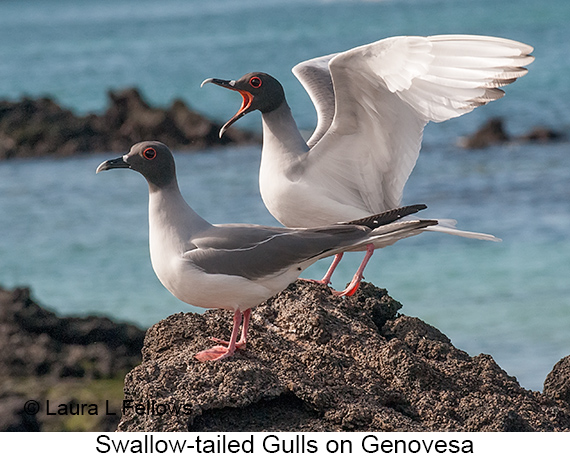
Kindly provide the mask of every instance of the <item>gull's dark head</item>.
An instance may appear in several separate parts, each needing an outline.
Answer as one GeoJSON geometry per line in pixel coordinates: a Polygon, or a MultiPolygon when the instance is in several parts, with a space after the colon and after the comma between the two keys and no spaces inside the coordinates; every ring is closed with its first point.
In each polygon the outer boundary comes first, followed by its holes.
{"type": "Polygon", "coordinates": [[[97,168],[96,173],[107,170],[118,168],[128,168],[137,171],[143,175],[149,184],[151,190],[163,188],[175,181],[176,175],[174,159],[172,154],[168,147],[162,143],[157,141],[146,141],[138,143],[131,147],[129,153],[118,158],[109,160],[102,163],[97,168]]]}
{"type": "Polygon", "coordinates": [[[265,73],[256,72],[247,74],[236,80],[225,80],[210,78],[203,81],[202,86],[207,83],[212,83],[225,88],[239,92],[242,96],[243,100],[242,105],[238,111],[220,130],[220,138],[228,127],[246,114],[255,110],[259,110],[263,113],[268,113],[278,108],[285,100],[285,95],[282,85],[273,77],[265,73]]]}

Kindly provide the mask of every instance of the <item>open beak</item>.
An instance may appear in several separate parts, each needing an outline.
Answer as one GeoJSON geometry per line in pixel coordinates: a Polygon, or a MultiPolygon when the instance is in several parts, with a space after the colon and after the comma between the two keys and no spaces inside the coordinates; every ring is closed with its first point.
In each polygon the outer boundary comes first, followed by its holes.
{"type": "Polygon", "coordinates": [[[114,159],[108,160],[102,163],[97,167],[96,172],[97,173],[108,170],[116,168],[131,168],[131,166],[125,161],[124,157],[125,156],[114,159]]]}
{"type": "Polygon", "coordinates": [[[220,139],[227,129],[235,122],[246,114],[251,111],[251,106],[254,98],[252,94],[247,91],[238,89],[235,86],[236,82],[233,80],[224,80],[213,78],[208,78],[202,82],[201,87],[208,83],[212,83],[214,84],[240,93],[243,99],[242,104],[240,108],[236,114],[227,122],[221,127],[219,134],[220,139]]]}

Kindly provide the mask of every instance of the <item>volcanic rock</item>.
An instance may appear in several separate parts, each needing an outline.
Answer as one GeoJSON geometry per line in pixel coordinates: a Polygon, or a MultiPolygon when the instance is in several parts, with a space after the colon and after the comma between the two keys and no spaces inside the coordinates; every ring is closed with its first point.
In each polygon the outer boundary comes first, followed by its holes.
{"type": "MultiPolygon", "coordinates": [[[[77,404],[82,402],[81,394],[86,388],[90,403],[96,396],[92,389],[99,381],[105,387],[113,386],[118,377],[121,387],[125,373],[140,363],[144,331],[130,324],[116,323],[105,317],[61,317],[37,304],[31,297],[29,289],[23,288],[8,290],[0,289],[0,431],[32,431],[43,430],[43,421],[54,419],[46,415],[47,399],[56,405],[61,402],[77,404]],[[28,399],[38,406],[38,410],[33,413],[26,412],[24,408],[28,399]]],[[[119,416],[104,417],[101,413],[98,423],[106,423],[108,431],[116,428],[119,416]]],[[[118,401],[113,392],[102,392],[101,407],[108,400],[118,401]]]]}
{"type": "Polygon", "coordinates": [[[231,312],[211,309],[204,314],[179,313],[162,320],[147,331],[143,351],[143,362],[125,377],[125,410],[117,430],[124,431],[448,431],[570,431],[570,408],[568,402],[568,361],[557,371],[567,382],[551,382],[545,394],[526,390],[494,362],[492,356],[481,354],[474,357],[454,347],[448,337],[420,319],[399,314],[400,304],[389,296],[385,290],[364,283],[354,297],[337,298],[324,286],[299,280],[284,291],[253,310],[248,345],[230,358],[215,362],[200,363],[193,356],[212,344],[208,337],[230,338],[231,312]]]}
{"type": "Polygon", "coordinates": [[[18,157],[68,156],[80,153],[101,152],[113,152],[126,153],[134,143],[146,140],[157,140],[165,143],[175,150],[201,150],[212,147],[230,144],[247,144],[260,142],[259,138],[253,134],[231,127],[221,139],[217,136],[221,125],[188,108],[182,100],[176,100],[166,109],[151,107],[135,87],[108,93],[109,107],[102,115],[92,114],[77,116],[73,112],[58,105],[53,99],[46,97],[38,99],[25,98],[19,101],[0,101],[0,160],[18,157]]]}
{"type": "Polygon", "coordinates": [[[472,134],[459,140],[459,145],[464,148],[469,149],[480,149],[488,147],[492,145],[504,143],[510,139],[505,130],[503,120],[499,118],[493,118],[488,120],[485,124],[472,134]]]}
{"type": "Polygon", "coordinates": [[[546,143],[554,142],[563,140],[565,136],[563,133],[544,126],[537,126],[532,128],[529,132],[519,136],[512,136],[508,134],[504,126],[505,122],[500,118],[491,118],[473,133],[458,140],[458,145],[463,148],[470,149],[481,149],[495,145],[499,145],[509,143],[527,143],[531,142],[546,143]]]}

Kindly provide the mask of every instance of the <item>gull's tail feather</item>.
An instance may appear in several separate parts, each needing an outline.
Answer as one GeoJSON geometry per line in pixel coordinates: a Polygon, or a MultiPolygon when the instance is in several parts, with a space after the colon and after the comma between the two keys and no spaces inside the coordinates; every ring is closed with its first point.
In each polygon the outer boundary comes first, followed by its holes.
{"type": "Polygon", "coordinates": [[[424,203],[397,208],[356,220],[339,223],[341,225],[362,225],[372,229],[377,228],[381,226],[390,224],[407,216],[409,216],[427,208],[427,207],[424,203]]]}
{"type": "Polygon", "coordinates": [[[437,219],[439,225],[430,226],[425,228],[424,230],[429,231],[449,234],[451,235],[474,239],[498,242],[502,241],[501,239],[494,236],[494,235],[476,232],[466,231],[455,228],[456,221],[451,219],[437,219]]]}
{"type": "Polygon", "coordinates": [[[432,227],[437,227],[438,220],[418,219],[400,220],[377,227],[372,230],[367,238],[357,243],[351,248],[347,249],[345,248],[337,250],[336,254],[345,251],[364,251],[369,244],[373,244],[375,249],[379,249],[393,244],[402,239],[417,235],[432,227]]]}

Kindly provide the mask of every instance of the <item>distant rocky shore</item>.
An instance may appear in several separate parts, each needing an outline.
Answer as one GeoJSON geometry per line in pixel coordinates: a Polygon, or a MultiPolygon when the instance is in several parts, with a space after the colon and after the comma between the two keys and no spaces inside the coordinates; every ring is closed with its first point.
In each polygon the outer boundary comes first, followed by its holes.
{"type": "Polygon", "coordinates": [[[120,418],[120,408],[123,396],[123,381],[125,374],[141,362],[141,352],[145,331],[132,325],[114,322],[105,317],[61,317],[37,304],[32,298],[28,288],[0,289],[0,431],[47,431],[76,430],[111,431],[115,429],[120,418]],[[100,414],[89,414],[88,408],[81,414],[72,414],[71,408],[81,404],[97,406],[100,414]],[[57,414],[63,404],[70,414],[57,414]],[[104,414],[106,408],[113,412],[119,414],[104,414]]]}
{"type": "Polygon", "coordinates": [[[133,326],[98,317],[75,318],[59,317],[37,305],[26,288],[0,291],[0,431],[36,430],[141,431],[516,431],[570,431],[570,356],[561,359],[546,378],[543,393],[525,390],[488,355],[471,356],[453,346],[449,338],[424,321],[398,313],[402,306],[383,290],[365,282],[354,297],[336,298],[326,286],[300,281],[253,310],[248,346],[233,357],[216,363],[199,363],[193,354],[212,345],[209,337],[229,337],[232,313],[214,309],[203,314],[177,313],[159,322],[145,332],[133,326]]]}
{"type": "Polygon", "coordinates": [[[473,133],[467,136],[459,138],[457,142],[458,146],[467,149],[481,149],[496,145],[515,143],[547,143],[561,141],[566,139],[564,132],[543,126],[537,126],[533,128],[528,132],[519,136],[514,136],[508,133],[505,127],[505,120],[501,118],[491,118],[473,133]]]}
{"type": "MultiPolygon", "coordinates": [[[[217,146],[261,143],[261,135],[231,127],[220,140],[219,136],[220,124],[191,109],[182,100],[176,100],[167,108],[151,107],[136,87],[108,93],[109,105],[103,115],[91,114],[80,116],[61,106],[51,98],[24,98],[19,101],[0,101],[0,160],[30,157],[60,157],[91,152],[124,152],[137,142],[150,139],[162,141],[174,150],[201,150],[217,146]]],[[[504,127],[505,121],[500,118],[492,118],[472,134],[458,139],[457,146],[468,149],[481,149],[492,145],[516,142],[538,142],[545,143],[565,139],[566,135],[562,132],[538,125],[526,134],[516,137],[509,135],[504,127]]]]}
{"type": "Polygon", "coordinates": [[[0,160],[22,157],[58,157],[90,152],[125,152],[136,142],[151,139],[162,141],[175,150],[199,150],[220,145],[260,143],[259,135],[233,128],[229,129],[221,140],[218,135],[221,125],[192,110],[182,100],[176,100],[166,109],[151,107],[135,87],[108,93],[109,107],[102,115],[92,114],[78,116],[70,110],[60,106],[57,102],[50,98],[41,98],[37,99],[25,98],[19,101],[0,101],[0,160]]]}

